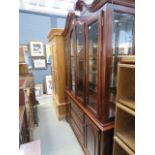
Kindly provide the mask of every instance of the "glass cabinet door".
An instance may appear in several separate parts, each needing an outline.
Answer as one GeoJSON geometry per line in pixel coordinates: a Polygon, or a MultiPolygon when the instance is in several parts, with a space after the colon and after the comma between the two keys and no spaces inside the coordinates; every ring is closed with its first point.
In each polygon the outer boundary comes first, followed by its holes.
{"type": "Polygon", "coordinates": [[[75,95],[75,59],[74,44],[74,34],[72,30],[70,41],[71,53],[71,90],[74,95],[75,95]]]}
{"type": "Polygon", "coordinates": [[[65,49],[65,58],[66,64],[65,62],[66,66],[65,65],[66,69],[66,84],[67,88],[69,88],[70,90],[71,86],[70,73],[71,68],[70,63],[71,63],[70,60],[71,57],[70,52],[70,48],[68,48],[69,46],[68,47],[69,41],[67,40],[65,40],[65,46],[66,44],[65,49]]]}
{"type": "Polygon", "coordinates": [[[82,31],[83,33],[83,28],[82,26],[78,26],[76,27],[77,41],[77,80],[78,78],[77,83],[77,92],[78,98],[79,96],[81,100],[84,101],[84,66],[85,68],[84,61],[84,56],[85,58],[84,51],[84,37],[82,31]]]}
{"type": "Polygon", "coordinates": [[[114,12],[113,17],[114,17],[113,19],[112,36],[112,58],[111,63],[112,61],[111,67],[111,71],[110,88],[110,102],[115,102],[116,90],[117,65],[120,56],[121,57],[123,55],[130,55],[134,53],[133,49],[134,47],[133,43],[134,39],[133,40],[134,32],[134,15],[131,14],[121,13],[114,12]]]}
{"type": "Polygon", "coordinates": [[[87,59],[88,71],[88,76],[87,74],[88,78],[87,78],[88,80],[88,101],[87,105],[92,109],[96,111],[97,94],[97,57],[98,53],[97,55],[98,49],[98,22],[96,22],[98,21],[94,22],[88,26],[88,53],[87,57],[88,61],[87,59]]]}

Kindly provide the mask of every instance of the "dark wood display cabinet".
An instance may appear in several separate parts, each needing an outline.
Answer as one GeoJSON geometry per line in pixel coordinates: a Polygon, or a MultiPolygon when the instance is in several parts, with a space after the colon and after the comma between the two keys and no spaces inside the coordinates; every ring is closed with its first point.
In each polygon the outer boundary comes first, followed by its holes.
{"type": "Polygon", "coordinates": [[[66,90],[65,88],[67,106],[66,107],[66,117],[79,141],[86,155],[112,155],[114,122],[115,114],[115,102],[117,86],[117,64],[121,57],[125,55],[135,55],[134,40],[134,25],[135,21],[134,16],[134,0],[95,0],[90,4],[88,4],[82,0],[78,0],[76,3],[74,12],[70,12],[67,17],[66,24],[63,34],[65,43],[65,57],[66,79],[66,90]]]}

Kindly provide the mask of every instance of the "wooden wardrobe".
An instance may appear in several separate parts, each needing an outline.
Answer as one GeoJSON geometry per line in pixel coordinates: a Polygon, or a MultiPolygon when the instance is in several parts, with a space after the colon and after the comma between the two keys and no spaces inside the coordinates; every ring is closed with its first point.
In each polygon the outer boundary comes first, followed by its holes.
{"type": "Polygon", "coordinates": [[[56,29],[51,29],[51,30],[48,35],[49,43],[51,51],[51,69],[52,73],[53,91],[53,103],[56,109],[56,114],[57,112],[58,119],[61,119],[65,117],[66,110],[65,95],[64,91],[65,89],[65,69],[64,46],[64,39],[62,35],[63,29],[58,29],[54,28],[56,29]]]}
{"type": "Polygon", "coordinates": [[[66,83],[65,91],[67,104],[66,109],[67,114],[66,118],[73,130],[86,155],[111,155],[113,148],[113,132],[114,128],[115,106],[117,76],[117,65],[121,56],[128,55],[134,55],[134,15],[134,0],[101,0],[94,0],[91,4],[87,4],[84,0],[78,0],[76,3],[74,12],[70,12],[67,17],[65,29],[63,33],[65,40],[65,53],[66,83]]]}

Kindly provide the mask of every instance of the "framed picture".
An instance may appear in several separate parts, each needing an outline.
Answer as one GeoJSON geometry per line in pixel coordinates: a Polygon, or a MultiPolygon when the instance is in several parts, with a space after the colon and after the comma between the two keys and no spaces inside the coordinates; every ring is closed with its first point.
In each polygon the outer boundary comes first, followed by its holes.
{"type": "Polygon", "coordinates": [[[50,95],[52,94],[52,76],[51,75],[47,75],[46,77],[45,75],[45,79],[46,91],[47,94],[50,95]]]}
{"type": "Polygon", "coordinates": [[[33,68],[36,69],[46,69],[46,59],[44,58],[33,58],[32,62],[33,60],[33,68]]]}
{"type": "Polygon", "coordinates": [[[43,85],[41,84],[36,84],[35,87],[35,93],[36,97],[38,97],[42,95],[43,95],[43,85]]]}
{"type": "Polygon", "coordinates": [[[44,53],[44,46],[42,42],[36,41],[31,41],[30,44],[30,51],[31,57],[44,57],[45,56],[44,53]]]}
{"type": "Polygon", "coordinates": [[[19,49],[19,52],[23,52],[24,53],[19,53],[19,62],[23,61],[21,60],[23,59],[21,59],[24,54],[24,62],[28,65],[28,69],[32,69],[32,62],[29,50],[29,48],[28,44],[20,44],[19,47],[20,51],[19,49]]]}
{"type": "Polygon", "coordinates": [[[52,63],[51,62],[51,59],[50,46],[49,44],[46,44],[46,59],[48,64],[52,63]]]}

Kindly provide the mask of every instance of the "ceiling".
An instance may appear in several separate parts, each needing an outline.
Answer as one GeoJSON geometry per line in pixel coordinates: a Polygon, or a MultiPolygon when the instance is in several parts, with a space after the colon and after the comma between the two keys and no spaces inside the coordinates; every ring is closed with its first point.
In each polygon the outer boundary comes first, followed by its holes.
{"type": "MultiPolygon", "coordinates": [[[[36,12],[48,14],[62,16],[67,16],[67,15],[69,11],[73,11],[74,10],[74,6],[77,0],[20,0],[20,10],[22,10],[36,12]]],[[[94,0],[84,0],[88,3],[90,3],[94,0]]]]}

